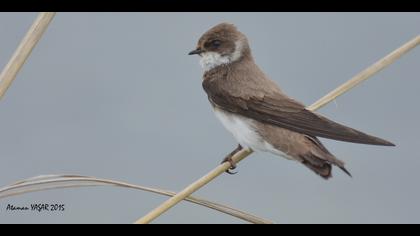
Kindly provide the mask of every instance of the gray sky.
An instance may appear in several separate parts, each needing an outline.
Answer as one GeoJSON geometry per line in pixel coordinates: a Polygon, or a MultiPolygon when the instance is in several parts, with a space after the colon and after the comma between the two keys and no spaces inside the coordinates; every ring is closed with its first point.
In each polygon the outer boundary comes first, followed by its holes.
{"type": "MultiPolygon", "coordinates": [[[[196,56],[186,56],[193,49],[200,35],[215,24],[225,21],[233,23],[248,36],[256,61],[267,74],[281,86],[286,93],[308,105],[374,62],[420,33],[420,14],[416,13],[59,13],[0,104],[0,161],[0,186],[25,178],[43,174],[79,174],[115,179],[148,186],[179,190],[215,167],[237,144],[213,115],[201,85],[202,72],[196,56]]],[[[417,48],[360,86],[319,111],[331,119],[396,143],[396,148],[370,146],[323,140],[332,153],[347,163],[347,167],[353,175],[352,179],[335,168],[332,180],[325,181],[300,164],[265,153],[254,154],[239,165],[237,176],[223,175],[201,190],[196,195],[241,209],[269,219],[277,223],[420,223],[420,190],[418,182],[420,175],[418,92],[420,88],[420,49],[417,48]]],[[[167,199],[153,194],[110,187],[56,190],[0,200],[0,223],[130,223],[167,199]],[[4,212],[7,204],[27,205],[34,203],[66,203],[65,213],[4,212]]],[[[37,13],[0,13],[0,68],[4,66],[35,17],[37,13]]],[[[155,223],[243,223],[237,219],[188,203],[182,203],[158,219],[155,223]]]]}

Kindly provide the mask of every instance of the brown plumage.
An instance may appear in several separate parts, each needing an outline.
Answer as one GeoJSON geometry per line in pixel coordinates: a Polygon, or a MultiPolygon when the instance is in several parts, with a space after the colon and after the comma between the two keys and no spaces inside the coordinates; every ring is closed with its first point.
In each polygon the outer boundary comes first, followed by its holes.
{"type": "Polygon", "coordinates": [[[300,162],[327,180],[331,175],[331,164],[338,166],[349,175],[351,174],[344,168],[344,163],[333,156],[316,137],[320,137],[349,142],[376,145],[393,146],[395,145],[383,139],[372,136],[332,121],[314,112],[307,110],[304,105],[286,96],[275,83],[266,76],[255,63],[246,37],[232,25],[224,23],[212,28],[201,37],[196,50],[189,54],[200,54],[202,58],[202,63],[206,70],[203,80],[203,87],[216,113],[222,116],[222,121],[244,147],[272,152],[276,154],[284,153],[286,157],[300,162]],[[252,134],[247,138],[241,138],[242,131],[235,127],[229,127],[241,121],[251,130],[245,134],[252,134]]]}

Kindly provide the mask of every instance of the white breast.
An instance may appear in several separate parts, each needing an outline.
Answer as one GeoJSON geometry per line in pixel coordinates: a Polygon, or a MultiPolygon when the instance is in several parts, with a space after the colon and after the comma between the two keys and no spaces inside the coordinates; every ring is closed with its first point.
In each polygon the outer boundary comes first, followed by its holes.
{"type": "Polygon", "coordinates": [[[247,118],[238,116],[237,115],[229,114],[216,108],[214,111],[216,116],[221,122],[223,125],[235,138],[243,147],[249,147],[254,149],[257,143],[261,143],[262,137],[255,131],[255,127],[252,123],[253,121],[247,118]]]}
{"type": "Polygon", "coordinates": [[[241,146],[245,148],[250,148],[255,151],[259,151],[270,152],[276,155],[282,156],[288,159],[292,159],[281,151],[275,148],[262,137],[256,130],[254,121],[248,118],[226,112],[216,108],[214,110],[216,117],[220,120],[223,125],[234,137],[241,146]]]}

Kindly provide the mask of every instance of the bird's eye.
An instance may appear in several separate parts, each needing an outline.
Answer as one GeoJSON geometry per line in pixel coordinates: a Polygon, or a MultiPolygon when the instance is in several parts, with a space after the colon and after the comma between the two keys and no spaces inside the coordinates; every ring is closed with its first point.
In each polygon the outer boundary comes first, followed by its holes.
{"type": "Polygon", "coordinates": [[[219,40],[213,40],[211,43],[212,46],[216,48],[220,46],[221,45],[221,41],[219,40]]]}

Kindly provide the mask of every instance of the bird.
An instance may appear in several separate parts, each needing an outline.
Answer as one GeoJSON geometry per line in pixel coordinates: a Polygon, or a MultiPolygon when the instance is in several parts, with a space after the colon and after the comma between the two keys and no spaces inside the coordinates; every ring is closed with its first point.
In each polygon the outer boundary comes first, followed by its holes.
{"type": "Polygon", "coordinates": [[[335,166],[339,168],[351,177],[350,173],[345,167],[345,163],[333,155],[321,142],[318,138],[324,138],[347,142],[363,144],[387,146],[396,146],[393,143],[335,122],[315,112],[309,110],[300,102],[287,96],[278,85],[261,70],[254,60],[247,37],[233,24],[224,22],[212,27],[199,38],[196,48],[187,55],[200,55],[199,61],[204,71],[202,84],[215,115],[227,130],[231,133],[238,143],[237,148],[225,157],[222,162],[230,162],[231,166],[226,172],[230,174],[236,174],[230,171],[236,168],[232,158],[236,153],[244,149],[255,151],[267,152],[301,163],[321,177],[327,179],[332,178],[332,167],[335,166]]]}

